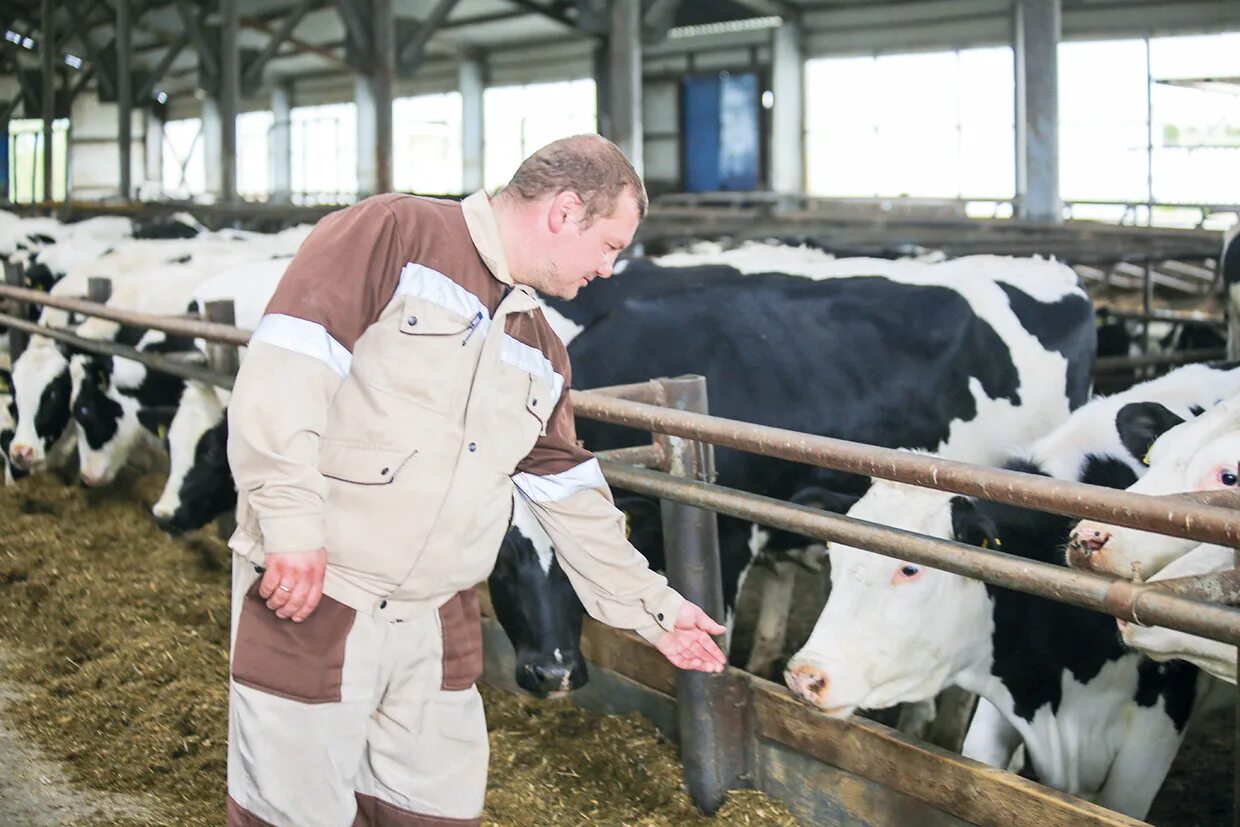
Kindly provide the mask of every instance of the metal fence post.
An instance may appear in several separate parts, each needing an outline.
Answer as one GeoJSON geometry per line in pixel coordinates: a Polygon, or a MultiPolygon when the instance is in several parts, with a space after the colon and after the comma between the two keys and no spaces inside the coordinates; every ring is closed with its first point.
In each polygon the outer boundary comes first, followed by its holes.
{"type": "MultiPolygon", "coordinates": [[[[216,343],[207,343],[208,364],[213,370],[230,375],[235,375],[239,369],[239,350],[234,346],[216,343]]],[[[221,300],[205,302],[204,313],[205,317],[208,321],[235,327],[235,308],[232,300],[221,300]]]]}
{"type": "MultiPolygon", "coordinates": [[[[715,701],[722,697],[724,677],[682,670],[678,675],[678,710],[681,756],[686,784],[697,807],[709,815],[720,809],[730,788],[736,785],[736,773],[728,770],[744,747],[730,742],[728,728],[718,719],[715,701]]],[[[717,521],[716,513],[666,500],[662,501],[662,518],[669,583],[690,601],[696,603],[715,619],[722,620],[723,606],[717,521]]],[[[673,437],[667,443],[671,475],[699,481],[714,480],[713,447],[704,443],[673,437]]],[[[694,376],[661,380],[668,407],[705,414],[708,410],[705,377],[694,376]]]]}
{"type": "MultiPolygon", "coordinates": [[[[214,371],[230,376],[235,376],[239,369],[240,363],[239,348],[232,345],[208,342],[207,347],[208,366],[214,371]]],[[[202,312],[207,321],[235,327],[235,308],[233,300],[219,300],[206,302],[202,312]]],[[[216,533],[222,539],[227,541],[235,531],[237,526],[235,512],[228,510],[215,519],[216,533]]]]}
{"type": "Polygon", "coordinates": [[[111,299],[112,288],[111,279],[104,277],[90,277],[88,280],[87,298],[91,301],[100,304],[105,304],[111,299]]]}
{"type": "MultiPolygon", "coordinates": [[[[28,345],[30,337],[28,333],[11,327],[9,331],[10,355],[10,365],[16,362],[28,345]]],[[[5,261],[4,266],[6,284],[17,287],[24,287],[24,268],[19,262],[5,261]]],[[[28,310],[28,304],[12,300],[12,315],[21,318],[27,318],[28,310]]]]}

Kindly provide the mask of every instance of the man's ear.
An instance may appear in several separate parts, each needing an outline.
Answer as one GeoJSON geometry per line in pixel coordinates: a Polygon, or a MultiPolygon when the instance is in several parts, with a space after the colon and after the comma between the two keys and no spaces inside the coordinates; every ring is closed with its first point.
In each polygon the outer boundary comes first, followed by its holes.
{"type": "Polygon", "coordinates": [[[549,227],[552,232],[557,234],[568,228],[580,223],[584,217],[584,203],[578,194],[570,190],[566,190],[557,194],[551,201],[549,217],[549,227]]]}

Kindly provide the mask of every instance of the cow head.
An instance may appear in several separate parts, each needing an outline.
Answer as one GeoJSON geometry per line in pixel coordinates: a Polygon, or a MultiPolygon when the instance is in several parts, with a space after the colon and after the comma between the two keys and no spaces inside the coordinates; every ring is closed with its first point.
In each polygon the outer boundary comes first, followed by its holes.
{"type": "Polygon", "coordinates": [[[147,438],[143,413],[137,400],[119,391],[114,384],[114,361],[111,357],[77,354],[70,358],[71,408],[76,433],[81,480],[86,486],[95,487],[110,484],[125,465],[136,447],[147,438]]]}
{"type": "Polygon", "coordinates": [[[555,557],[551,541],[519,495],[514,502],[513,522],[506,535],[488,583],[495,614],[514,647],[516,659],[516,682],[523,689],[540,697],[556,697],[583,686],[588,679],[586,663],[579,650],[584,609],[555,557]]]}
{"type": "Polygon", "coordinates": [[[236,505],[236,491],[227,457],[228,428],[226,410],[219,394],[214,388],[197,382],[188,382],[167,434],[169,465],[168,478],[161,496],[152,509],[157,524],[165,531],[176,534],[200,528],[221,514],[231,511],[236,505]]]}
{"type": "MultiPolygon", "coordinates": [[[[829,550],[832,589],[826,605],[806,645],[787,663],[785,682],[804,700],[832,715],[847,716],[859,708],[885,708],[901,703],[932,699],[956,675],[987,658],[991,650],[990,603],[982,583],[906,561],[834,543],[829,550]]],[[[848,513],[850,517],[985,547],[998,545],[994,524],[967,498],[878,480],[848,513]]]]}
{"type": "Polygon", "coordinates": [[[49,340],[41,337],[31,339],[30,345],[14,363],[12,371],[13,392],[17,418],[15,432],[9,451],[10,458],[16,467],[28,471],[38,471],[46,467],[51,449],[73,438],[70,412],[71,382],[68,360],[63,352],[49,340]]]}
{"type": "MultiPolygon", "coordinates": [[[[1148,495],[1166,495],[1198,491],[1233,490],[1240,488],[1240,396],[1235,396],[1216,406],[1195,419],[1179,424],[1157,438],[1147,455],[1149,471],[1127,490],[1148,495]]],[[[1195,541],[1177,538],[1087,520],[1080,522],[1072,533],[1067,552],[1068,563],[1073,567],[1128,578],[1148,578],[1199,544],[1195,541]]]]}
{"type": "Polygon", "coordinates": [[[16,421],[16,408],[12,395],[12,379],[9,371],[0,368],[0,466],[3,470],[3,482],[8,483],[25,476],[26,472],[13,466],[8,457],[8,451],[15,433],[16,421]]]}

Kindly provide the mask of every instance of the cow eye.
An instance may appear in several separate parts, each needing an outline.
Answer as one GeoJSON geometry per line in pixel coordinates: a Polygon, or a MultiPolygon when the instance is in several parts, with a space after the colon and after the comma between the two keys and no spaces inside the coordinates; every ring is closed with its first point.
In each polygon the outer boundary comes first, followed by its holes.
{"type": "Polygon", "coordinates": [[[1240,479],[1234,471],[1225,469],[1220,472],[1219,477],[1220,482],[1225,486],[1234,487],[1240,479]]]}

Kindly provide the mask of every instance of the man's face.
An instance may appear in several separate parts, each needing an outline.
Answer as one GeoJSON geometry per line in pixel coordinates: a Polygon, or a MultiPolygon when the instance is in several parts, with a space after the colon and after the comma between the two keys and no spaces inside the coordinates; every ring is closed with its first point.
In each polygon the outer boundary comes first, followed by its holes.
{"type": "Polygon", "coordinates": [[[536,276],[535,288],[543,293],[566,300],[574,298],[579,290],[594,279],[610,277],[617,256],[631,243],[640,220],[635,199],[626,192],[619,197],[616,208],[611,216],[597,218],[588,226],[584,226],[584,207],[578,208],[566,218],[552,240],[541,270],[536,276]]]}

